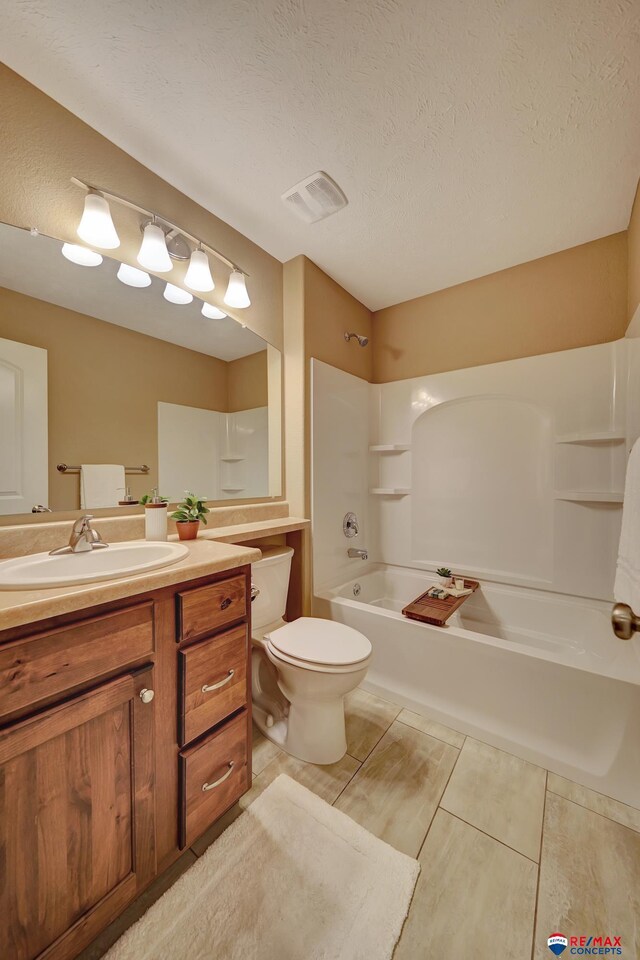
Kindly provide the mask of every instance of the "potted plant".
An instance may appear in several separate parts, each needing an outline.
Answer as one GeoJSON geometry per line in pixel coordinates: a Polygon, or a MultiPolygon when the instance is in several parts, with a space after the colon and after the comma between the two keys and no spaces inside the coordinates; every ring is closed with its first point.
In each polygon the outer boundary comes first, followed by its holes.
{"type": "Polygon", "coordinates": [[[450,569],[446,567],[441,567],[437,569],[436,573],[439,579],[440,585],[444,587],[450,587],[452,582],[452,573],[450,569]]]}
{"type": "Polygon", "coordinates": [[[175,520],[179,539],[184,540],[196,539],[198,533],[200,521],[207,525],[206,514],[210,512],[203,499],[188,491],[185,491],[185,497],[178,505],[176,510],[171,514],[171,518],[175,520]]]}

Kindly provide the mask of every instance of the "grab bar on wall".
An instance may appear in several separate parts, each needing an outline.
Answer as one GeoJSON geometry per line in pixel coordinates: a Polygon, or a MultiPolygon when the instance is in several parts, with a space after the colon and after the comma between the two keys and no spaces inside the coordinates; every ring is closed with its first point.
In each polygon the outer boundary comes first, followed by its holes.
{"type": "MultiPolygon", "coordinates": [[[[81,469],[81,466],[69,465],[62,463],[57,463],[57,470],[62,473],[79,473],[81,469]]],[[[139,466],[125,466],[125,473],[138,473],[147,474],[151,468],[147,465],[143,464],[139,466]]]]}

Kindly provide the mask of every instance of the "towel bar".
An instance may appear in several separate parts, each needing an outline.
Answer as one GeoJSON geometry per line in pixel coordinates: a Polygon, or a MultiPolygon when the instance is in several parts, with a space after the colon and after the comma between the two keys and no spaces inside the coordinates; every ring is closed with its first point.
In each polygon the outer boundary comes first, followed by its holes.
{"type": "Polygon", "coordinates": [[[614,633],[618,637],[625,640],[631,639],[632,635],[640,629],[640,619],[633,611],[629,605],[622,603],[616,603],[613,608],[611,618],[614,633]]]}
{"type": "MultiPolygon", "coordinates": [[[[64,463],[57,463],[57,470],[62,473],[79,473],[81,468],[80,466],[75,465],[71,466],[64,463]]],[[[151,468],[147,465],[143,464],[139,466],[125,466],[125,473],[138,473],[147,474],[151,468]]]]}

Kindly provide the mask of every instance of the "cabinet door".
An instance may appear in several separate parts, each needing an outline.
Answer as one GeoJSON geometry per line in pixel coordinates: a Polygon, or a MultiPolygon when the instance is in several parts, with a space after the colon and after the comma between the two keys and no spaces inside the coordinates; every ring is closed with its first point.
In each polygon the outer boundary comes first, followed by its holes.
{"type": "Polygon", "coordinates": [[[134,675],[123,676],[0,733],[0,957],[27,960],[38,957],[61,960],[73,957],[130,901],[155,873],[155,805],[153,785],[153,703],[143,701],[139,693],[153,684],[151,667],[134,675]]]}

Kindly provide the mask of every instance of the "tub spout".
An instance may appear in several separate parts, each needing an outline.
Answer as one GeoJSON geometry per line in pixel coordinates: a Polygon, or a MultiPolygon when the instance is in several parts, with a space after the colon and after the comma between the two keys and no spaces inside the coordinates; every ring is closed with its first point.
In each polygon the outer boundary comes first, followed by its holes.
{"type": "Polygon", "coordinates": [[[358,558],[364,560],[368,560],[368,551],[365,549],[349,548],[347,552],[349,558],[358,558]]]}

